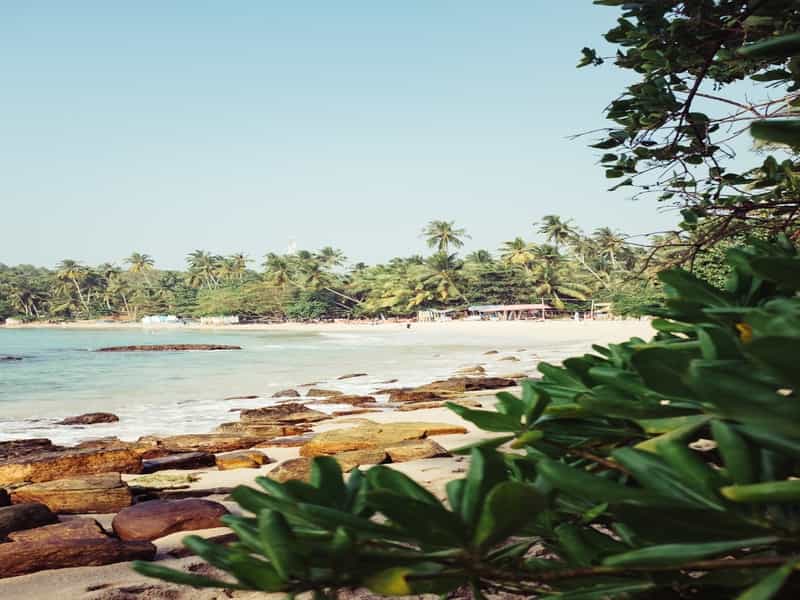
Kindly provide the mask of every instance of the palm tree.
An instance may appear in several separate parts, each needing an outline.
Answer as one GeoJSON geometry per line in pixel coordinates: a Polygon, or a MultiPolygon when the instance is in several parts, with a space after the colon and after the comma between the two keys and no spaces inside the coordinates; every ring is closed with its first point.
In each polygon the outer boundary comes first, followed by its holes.
{"type": "Polygon", "coordinates": [[[569,219],[565,221],[559,216],[555,215],[547,215],[543,217],[538,229],[538,232],[545,235],[548,242],[552,242],[557,250],[560,244],[567,242],[578,233],[572,225],[572,220],[569,219]]]}
{"type": "Polygon", "coordinates": [[[152,271],[155,263],[153,259],[150,255],[137,252],[133,252],[125,261],[129,265],[129,272],[142,274],[147,285],[151,285],[150,279],[148,273],[152,271]]]}
{"type": "Polygon", "coordinates": [[[564,304],[561,298],[566,297],[572,298],[578,300],[586,300],[591,290],[588,286],[575,282],[566,282],[564,270],[552,265],[545,265],[537,270],[535,292],[538,295],[551,298],[552,304],[557,308],[563,308],[564,304]]]}
{"type": "Polygon", "coordinates": [[[317,256],[325,267],[330,268],[338,267],[344,264],[346,258],[341,250],[328,246],[321,248],[317,255],[317,256]]]}
{"type": "Polygon", "coordinates": [[[195,250],[187,256],[187,261],[189,265],[189,276],[191,285],[198,287],[217,287],[219,283],[218,276],[218,271],[220,263],[220,257],[212,255],[208,252],[201,250],[195,250]]]}
{"type": "Polygon", "coordinates": [[[436,248],[439,253],[447,253],[450,247],[459,248],[464,245],[464,238],[470,237],[463,228],[456,228],[454,221],[433,220],[422,230],[422,236],[426,238],[427,243],[430,248],[436,248]]]}
{"type": "Polygon", "coordinates": [[[501,252],[501,259],[508,264],[519,266],[529,269],[534,258],[533,249],[535,248],[521,237],[517,237],[510,241],[504,242],[501,252]]]}
{"type": "Polygon", "coordinates": [[[243,252],[233,254],[229,257],[231,274],[240,281],[242,280],[247,270],[247,264],[249,261],[248,257],[243,252]]]}
{"type": "Polygon", "coordinates": [[[64,259],[56,266],[56,278],[64,284],[68,282],[72,284],[76,290],[80,301],[86,311],[88,312],[88,304],[81,288],[81,283],[86,277],[88,272],[87,268],[76,261],[69,259],[64,259]]]}
{"type": "Polygon", "coordinates": [[[435,287],[435,294],[438,299],[445,303],[454,298],[463,297],[462,293],[458,287],[457,282],[459,272],[462,267],[462,263],[457,259],[456,254],[449,254],[442,252],[438,252],[427,259],[425,265],[427,273],[422,279],[422,283],[426,285],[431,285],[435,287]]]}
{"type": "Polygon", "coordinates": [[[470,263],[477,264],[490,264],[493,262],[493,258],[491,254],[488,250],[483,249],[479,249],[469,254],[465,257],[465,261],[470,263]]]}
{"type": "Polygon", "coordinates": [[[617,256],[623,249],[625,245],[625,240],[621,235],[608,227],[603,227],[595,230],[593,236],[594,239],[602,256],[607,257],[610,261],[613,270],[617,270],[617,256]]]}
{"type": "Polygon", "coordinates": [[[279,255],[275,253],[268,253],[265,257],[263,264],[265,271],[265,277],[268,282],[284,291],[289,285],[295,283],[292,281],[293,271],[290,259],[285,256],[279,255]]]}

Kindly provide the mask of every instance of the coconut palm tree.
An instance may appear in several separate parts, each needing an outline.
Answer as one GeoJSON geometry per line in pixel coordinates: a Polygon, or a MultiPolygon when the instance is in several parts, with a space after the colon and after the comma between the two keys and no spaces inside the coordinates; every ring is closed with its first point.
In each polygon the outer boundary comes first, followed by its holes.
{"type": "Polygon", "coordinates": [[[493,258],[491,254],[488,250],[483,249],[479,249],[469,254],[465,257],[465,261],[474,264],[483,264],[481,265],[490,264],[493,262],[493,258]]]}
{"type": "Polygon", "coordinates": [[[552,242],[557,251],[559,246],[567,242],[578,233],[572,224],[572,220],[562,220],[561,216],[553,215],[545,215],[539,225],[538,232],[545,235],[547,241],[552,242]]]}
{"type": "Polygon", "coordinates": [[[501,260],[507,264],[519,266],[529,269],[534,259],[534,246],[530,244],[520,237],[514,239],[503,243],[501,250],[501,260]]]}
{"type": "Polygon", "coordinates": [[[537,269],[536,274],[536,284],[534,290],[537,295],[550,298],[553,305],[557,308],[563,308],[564,304],[562,298],[566,297],[578,300],[586,300],[591,290],[589,287],[574,281],[568,281],[564,270],[556,266],[546,264],[537,269]]]}
{"type": "Polygon", "coordinates": [[[291,260],[286,256],[270,252],[266,256],[262,264],[265,270],[265,278],[268,282],[284,291],[295,282],[292,281],[294,272],[291,260]]]}
{"type": "Polygon", "coordinates": [[[422,234],[430,248],[436,248],[438,253],[447,253],[451,246],[456,249],[464,246],[464,238],[470,237],[463,228],[456,228],[454,221],[435,220],[428,223],[428,225],[423,229],[422,234]]]}
{"type": "Polygon", "coordinates": [[[445,303],[455,298],[464,298],[457,284],[459,272],[463,265],[457,258],[455,253],[449,254],[442,252],[431,255],[426,261],[425,265],[427,273],[424,276],[421,281],[427,288],[433,287],[435,290],[435,297],[445,303]]]}
{"type": "Polygon", "coordinates": [[[608,227],[603,227],[595,230],[593,236],[601,255],[608,258],[611,264],[612,269],[616,270],[618,266],[617,261],[617,256],[623,249],[625,245],[625,239],[617,232],[608,227]]]}
{"type": "Polygon", "coordinates": [[[325,246],[316,255],[325,267],[330,268],[338,267],[343,265],[346,259],[346,258],[341,250],[329,246],[325,246]]]}
{"type": "Polygon", "coordinates": [[[77,292],[81,304],[86,312],[88,312],[88,303],[81,288],[81,284],[85,279],[88,273],[88,269],[76,261],[69,259],[64,259],[56,266],[56,278],[63,284],[71,283],[77,292]]]}
{"type": "Polygon", "coordinates": [[[187,261],[189,265],[189,283],[195,287],[201,287],[216,288],[219,284],[218,272],[220,261],[220,257],[213,255],[206,251],[200,250],[195,250],[187,256],[187,261]]]}

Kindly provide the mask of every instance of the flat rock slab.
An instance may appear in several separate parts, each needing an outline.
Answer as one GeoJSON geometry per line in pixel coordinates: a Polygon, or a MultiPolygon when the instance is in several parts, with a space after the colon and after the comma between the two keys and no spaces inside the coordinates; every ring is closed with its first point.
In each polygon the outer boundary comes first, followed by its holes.
{"type": "Polygon", "coordinates": [[[202,451],[200,452],[189,452],[148,459],[143,460],[143,464],[142,473],[149,474],[164,470],[185,470],[196,469],[214,466],[215,462],[215,455],[211,453],[202,451]]]}
{"type": "Polygon", "coordinates": [[[28,482],[35,483],[70,477],[112,472],[123,473],[141,473],[142,461],[140,456],[132,450],[127,448],[93,449],[32,454],[5,461],[0,461],[0,486],[28,482]]]}
{"type": "Polygon", "coordinates": [[[232,434],[265,440],[277,437],[283,437],[291,435],[302,434],[310,430],[310,426],[300,425],[295,425],[289,426],[280,424],[273,422],[262,422],[254,420],[250,421],[242,421],[222,423],[214,429],[216,432],[222,434],[232,434]]]}
{"type": "Polygon", "coordinates": [[[450,456],[449,452],[435,441],[428,439],[423,439],[419,440],[409,440],[385,447],[385,451],[389,458],[390,462],[405,462],[424,459],[450,456]]]}
{"type": "Polygon", "coordinates": [[[6,441],[0,442],[0,463],[12,459],[43,452],[60,450],[60,447],[54,446],[50,440],[45,438],[33,438],[29,439],[23,439],[6,441]]]}
{"type": "Polygon", "coordinates": [[[16,576],[49,569],[85,566],[96,566],[132,560],[152,560],[156,553],[156,547],[148,542],[126,542],[108,536],[96,521],[89,519],[74,519],[64,522],[13,533],[8,536],[10,542],[0,543],[0,578],[16,576]]]}
{"type": "Polygon", "coordinates": [[[57,522],[57,516],[46,506],[39,503],[28,503],[26,504],[19,504],[0,508],[0,541],[12,532],[29,529],[51,524],[57,522]]]}
{"type": "Polygon", "coordinates": [[[122,346],[106,347],[98,349],[97,352],[155,352],[176,351],[207,351],[230,350],[242,350],[241,346],[233,345],[203,344],[170,344],[166,345],[136,345],[122,346]]]}
{"type": "Polygon", "coordinates": [[[352,374],[347,374],[337,377],[338,380],[344,380],[368,376],[368,374],[366,373],[350,373],[352,374]]]}
{"type": "Polygon", "coordinates": [[[68,417],[57,423],[59,425],[85,425],[103,423],[119,422],[119,417],[111,413],[101,412],[97,412],[95,413],[88,413],[76,416],[68,417]]]}
{"type": "Polygon", "coordinates": [[[347,451],[374,448],[382,448],[408,440],[421,439],[434,435],[455,434],[463,434],[468,432],[464,427],[441,423],[418,423],[414,422],[380,423],[368,422],[351,428],[332,430],[318,434],[308,443],[299,449],[301,456],[310,457],[322,455],[332,455],[347,451]]]}
{"type": "Polygon", "coordinates": [[[220,518],[228,513],[227,509],[220,503],[202,499],[191,498],[183,500],[154,500],[140,503],[120,511],[113,519],[112,526],[119,538],[126,541],[143,540],[153,540],[176,532],[221,527],[220,518]]]}
{"type": "Polygon", "coordinates": [[[343,395],[343,392],[334,390],[330,390],[318,388],[310,388],[306,393],[306,397],[321,397],[338,396],[343,395]]]}
{"type": "Polygon", "coordinates": [[[307,443],[313,439],[313,434],[307,434],[309,435],[294,436],[278,438],[266,441],[257,445],[256,447],[262,448],[272,448],[279,447],[283,448],[292,447],[300,447],[307,443]]]}
{"type": "Polygon", "coordinates": [[[376,402],[375,396],[363,395],[338,395],[336,396],[328,397],[316,400],[311,403],[316,404],[348,404],[356,406],[367,404],[372,404],[376,402]]]}
{"type": "Polygon", "coordinates": [[[145,491],[171,489],[183,489],[188,488],[190,484],[201,479],[198,475],[190,473],[165,473],[160,472],[156,473],[146,474],[131,480],[127,483],[132,487],[137,488],[137,491],[145,491]]]}
{"type": "Polygon", "coordinates": [[[119,473],[98,474],[77,478],[56,480],[19,487],[12,492],[11,496],[13,503],[40,502],[54,512],[68,514],[101,513],[111,513],[116,512],[132,504],[133,497],[129,488],[121,479],[119,473]]]}
{"type": "Polygon", "coordinates": [[[229,470],[245,468],[258,468],[273,461],[268,456],[260,451],[241,451],[228,454],[218,455],[216,458],[216,465],[219,470],[229,470]]]}
{"type": "Polygon", "coordinates": [[[151,444],[153,451],[159,450],[162,456],[166,454],[174,454],[192,452],[205,452],[212,453],[227,452],[250,448],[270,437],[256,436],[240,433],[213,433],[209,434],[186,434],[164,437],[144,436],[137,441],[141,445],[151,444]]]}
{"type": "MultiPolygon", "coordinates": [[[[380,449],[367,449],[344,452],[334,456],[345,474],[362,465],[373,465],[387,462],[387,453],[380,449]]],[[[307,457],[300,457],[282,462],[268,473],[269,477],[280,482],[296,479],[304,481],[310,481],[312,465],[312,459],[307,457]]]]}

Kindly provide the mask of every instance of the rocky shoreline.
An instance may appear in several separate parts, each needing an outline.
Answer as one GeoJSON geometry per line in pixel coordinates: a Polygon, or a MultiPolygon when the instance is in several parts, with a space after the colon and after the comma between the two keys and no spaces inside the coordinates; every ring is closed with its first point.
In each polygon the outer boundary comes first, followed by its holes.
{"type": "MultiPolygon", "coordinates": [[[[0,442],[0,593],[8,578],[58,569],[107,565],[138,559],[163,560],[158,548],[160,541],[180,532],[214,530],[221,526],[220,517],[237,508],[226,496],[235,484],[248,484],[260,473],[279,480],[308,479],[313,456],[333,456],[346,472],[365,465],[433,462],[450,456],[446,446],[460,445],[470,429],[442,407],[447,400],[479,407],[482,399],[475,396],[518,385],[514,377],[486,377],[479,367],[471,367],[450,378],[415,387],[377,388],[374,395],[347,395],[336,389],[309,387],[303,396],[296,390],[283,390],[280,399],[269,406],[238,410],[239,419],[219,425],[213,433],[142,437],[131,443],[114,438],[92,439],[71,447],[57,446],[44,437],[0,442]],[[409,411],[448,416],[442,421],[411,421],[404,418],[409,411]],[[350,409],[327,413],[307,406],[325,404],[350,405],[350,409]],[[387,402],[378,402],[375,395],[387,395],[387,402]],[[339,418],[365,414],[372,418],[339,418]],[[459,441],[447,444],[438,436],[459,441]],[[222,478],[233,485],[216,485],[222,478]]],[[[108,413],[92,413],[63,419],[63,425],[111,422],[117,417],[108,413]]],[[[87,598],[115,598],[123,596],[88,594],[87,598]]],[[[338,379],[366,376],[358,372],[338,379]]]]}

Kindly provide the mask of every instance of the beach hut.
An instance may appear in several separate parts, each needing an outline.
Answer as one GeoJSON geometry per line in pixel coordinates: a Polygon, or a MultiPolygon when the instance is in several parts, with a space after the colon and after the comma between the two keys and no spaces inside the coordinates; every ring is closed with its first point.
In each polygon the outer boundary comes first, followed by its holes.
{"type": "Polygon", "coordinates": [[[545,303],[538,303],[534,304],[492,305],[480,305],[470,306],[468,309],[469,314],[473,316],[477,316],[483,320],[519,320],[542,319],[546,318],[547,314],[554,311],[553,307],[545,303]]]}
{"type": "Polygon", "coordinates": [[[451,314],[455,312],[453,309],[447,310],[428,309],[419,311],[418,310],[417,317],[418,322],[440,322],[453,320],[451,314]]]}

